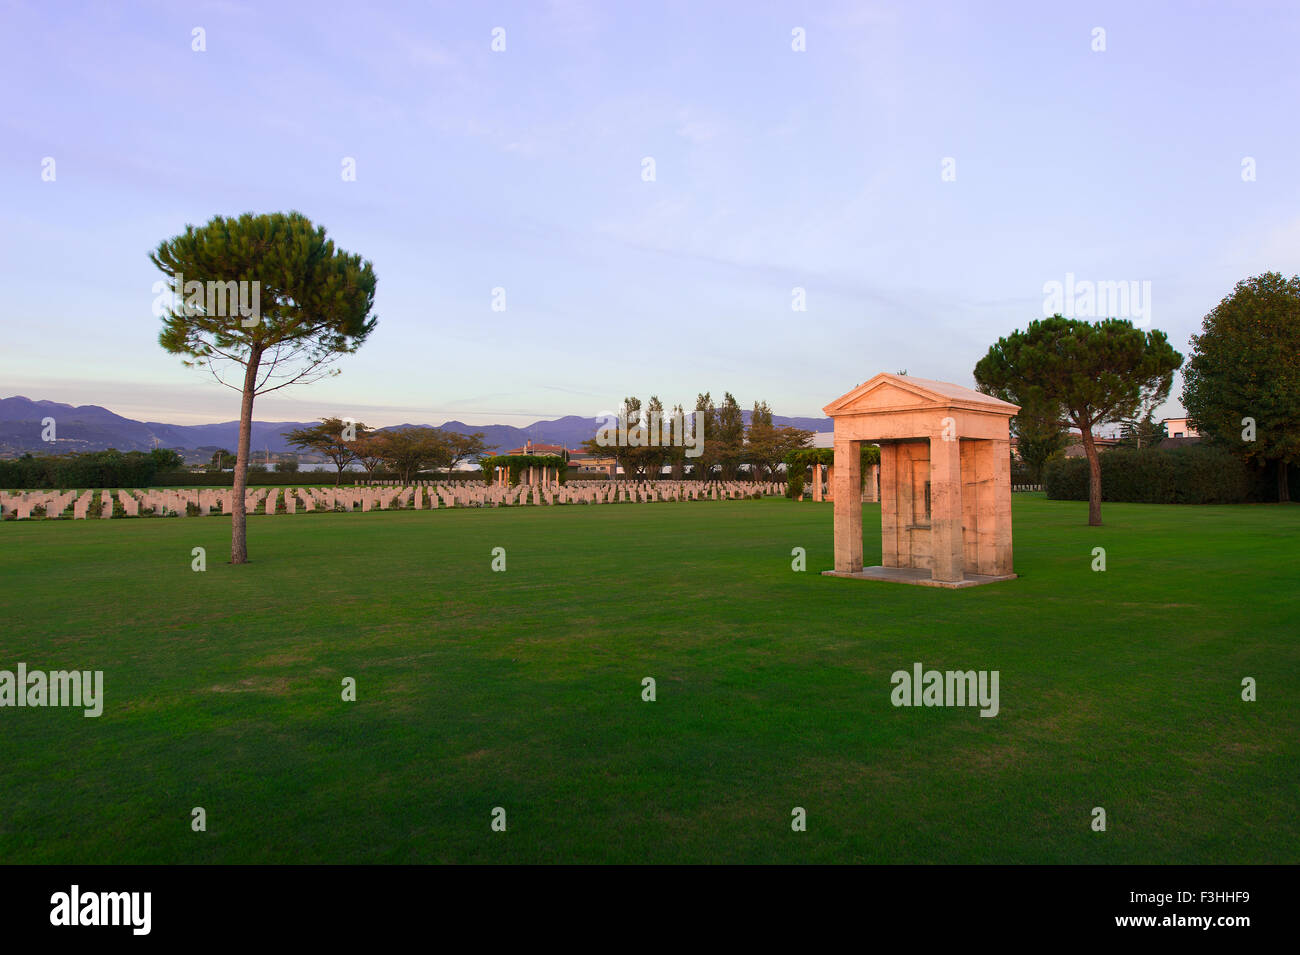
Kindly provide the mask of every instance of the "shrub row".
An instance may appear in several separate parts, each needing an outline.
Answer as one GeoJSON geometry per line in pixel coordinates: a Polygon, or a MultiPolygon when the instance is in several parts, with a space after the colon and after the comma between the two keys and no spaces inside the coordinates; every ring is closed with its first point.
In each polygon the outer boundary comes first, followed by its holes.
{"type": "MultiPolygon", "coordinates": [[[[248,475],[248,486],[288,486],[335,485],[336,473],[333,469],[326,471],[279,472],[250,468],[248,475]]],[[[192,472],[184,469],[160,472],[156,475],[151,485],[161,487],[231,487],[233,483],[233,471],[208,472],[192,472]]],[[[345,472],[340,483],[350,485],[365,475],[360,472],[345,472]]]]}
{"type": "MultiPolygon", "coordinates": [[[[280,472],[249,468],[248,487],[267,486],[334,486],[338,475],[334,469],[314,471],[280,472]]],[[[185,470],[159,472],[152,481],[152,486],[165,487],[231,487],[233,483],[233,471],[211,472],[192,472],[185,470]]],[[[399,474],[378,470],[371,476],[362,471],[344,471],[338,482],[341,486],[351,486],[357,482],[376,481],[397,481],[399,474]]],[[[482,481],[481,473],[477,471],[456,471],[454,478],[449,478],[447,472],[420,472],[416,479],[426,482],[445,482],[452,480],[459,482],[482,481]]],[[[137,487],[148,485],[131,485],[137,487]]]]}
{"type": "MultiPolygon", "coordinates": [[[[1102,501],[1145,503],[1200,504],[1234,503],[1252,500],[1276,500],[1276,494],[1261,496],[1260,473],[1226,450],[1203,444],[1169,449],[1112,449],[1099,453],[1102,501]]],[[[1045,464],[1043,476],[1044,489],[1049,500],[1087,500],[1089,495],[1089,471],[1087,458],[1056,457],[1045,464]]]]}
{"type": "Polygon", "coordinates": [[[172,451],[145,452],[108,450],[80,454],[35,456],[28,453],[16,459],[0,460],[0,487],[15,489],[81,488],[100,487],[145,487],[151,485],[159,471],[179,460],[172,451]]]}
{"type": "Polygon", "coordinates": [[[1011,466],[1011,482],[1013,486],[1041,484],[1041,475],[1036,475],[1030,467],[1018,459],[1012,457],[1011,466]]]}

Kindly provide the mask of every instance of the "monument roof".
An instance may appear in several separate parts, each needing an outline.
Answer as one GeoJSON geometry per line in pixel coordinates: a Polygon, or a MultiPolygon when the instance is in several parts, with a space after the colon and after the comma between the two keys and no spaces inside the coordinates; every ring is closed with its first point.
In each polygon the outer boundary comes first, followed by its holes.
{"type": "Polygon", "coordinates": [[[1019,410],[1018,406],[953,383],[889,373],[880,373],[829,404],[822,410],[828,415],[914,410],[925,408],[958,408],[1012,416],[1019,410]]]}

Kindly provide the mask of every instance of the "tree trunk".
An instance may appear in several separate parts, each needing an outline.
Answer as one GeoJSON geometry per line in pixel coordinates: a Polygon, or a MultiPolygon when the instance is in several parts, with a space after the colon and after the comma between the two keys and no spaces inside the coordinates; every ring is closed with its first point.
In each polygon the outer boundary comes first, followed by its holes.
{"type": "Polygon", "coordinates": [[[1290,499],[1289,494],[1289,468],[1287,460],[1283,459],[1278,461],[1277,481],[1278,499],[1278,503],[1289,503],[1290,499]]]}
{"type": "Polygon", "coordinates": [[[239,439],[232,490],[232,525],[231,564],[242,564],[247,562],[245,493],[250,453],[252,415],[258,367],[261,353],[255,346],[250,352],[246,372],[241,407],[239,439]]]}
{"type": "Polygon", "coordinates": [[[1091,430],[1091,424],[1089,421],[1086,427],[1080,423],[1082,441],[1089,466],[1089,526],[1098,526],[1102,524],[1101,515],[1101,477],[1098,451],[1091,430]]]}

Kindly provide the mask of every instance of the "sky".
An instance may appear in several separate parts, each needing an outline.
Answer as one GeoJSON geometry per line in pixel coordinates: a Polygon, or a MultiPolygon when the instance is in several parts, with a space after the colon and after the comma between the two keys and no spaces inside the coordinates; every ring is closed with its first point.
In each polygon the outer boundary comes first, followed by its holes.
{"type": "MultiPolygon", "coordinates": [[[[217,215],[298,210],[326,229],[338,246],[371,260],[378,279],[376,331],[334,378],[259,398],[258,420],[353,416],[373,426],[454,421],[519,425],[568,414],[595,416],[634,395],[692,406],[698,392],[767,401],[778,415],[810,415],[881,370],[973,385],[972,368],[995,340],[1043,316],[1048,282],[1135,282],[1149,308],[1130,317],[1163,331],[1184,355],[1203,318],[1240,280],[1267,270],[1300,273],[1299,5],[1292,3],[734,3],[712,2],[253,3],[1,3],[0,282],[4,283],[0,394],[104,406],[132,418],[186,424],[236,419],[240,398],[159,347],[151,251],[162,241],[217,215]]],[[[1178,414],[1179,381],[1163,413],[1178,414]]]]}

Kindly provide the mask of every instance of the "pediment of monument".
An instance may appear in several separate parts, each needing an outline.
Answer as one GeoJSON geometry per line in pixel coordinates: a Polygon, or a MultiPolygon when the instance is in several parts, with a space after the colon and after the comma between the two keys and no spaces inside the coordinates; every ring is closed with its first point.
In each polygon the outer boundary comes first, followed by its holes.
{"type": "Polygon", "coordinates": [[[856,414],[883,413],[932,409],[960,409],[995,414],[1012,415],[1019,410],[1017,406],[956,384],[888,373],[880,373],[829,404],[822,410],[829,416],[856,414]]]}

